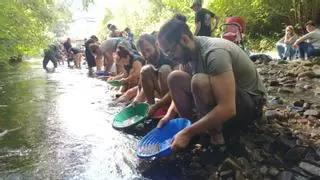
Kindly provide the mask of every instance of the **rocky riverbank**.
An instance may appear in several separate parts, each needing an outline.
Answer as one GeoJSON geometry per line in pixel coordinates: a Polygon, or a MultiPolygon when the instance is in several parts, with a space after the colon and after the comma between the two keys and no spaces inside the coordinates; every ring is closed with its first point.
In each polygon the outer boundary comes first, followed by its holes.
{"type": "MultiPolygon", "coordinates": [[[[193,144],[187,152],[183,152],[168,158],[159,160],[155,160],[151,163],[156,166],[179,167],[180,172],[188,179],[240,179],[274,179],[283,180],[320,178],[320,58],[309,61],[281,62],[276,61],[266,62],[256,61],[258,70],[268,91],[268,98],[264,113],[264,117],[256,121],[250,128],[248,132],[237,135],[231,138],[226,150],[221,152],[216,151],[214,147],[204,145],[201,140],[193,144]]],[[[172,177],[172,173],[168,176],[172,177]]]]}

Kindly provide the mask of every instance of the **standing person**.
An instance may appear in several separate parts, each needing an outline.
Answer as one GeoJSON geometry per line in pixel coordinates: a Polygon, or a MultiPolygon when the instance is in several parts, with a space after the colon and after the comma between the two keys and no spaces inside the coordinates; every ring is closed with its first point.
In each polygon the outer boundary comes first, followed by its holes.
{"type": "Polygon", "coordinates": [[[47,66],[47,65],[50,60],[53,64],[55,69],[56,67],[57,69],[57,62],[56,55],[58,52],[59,51],[57,46],[53,44],[49,45],[47,49],[44,50],[44,57],[42,65],[43,63],[43,70],[44,68],[47,72],[48,71],[47,66]]]}
{"type": "Polygon", "coordinates": [[[294,43],[294,47],[299,48],[300,58],[300,59],[304,60],[305,59],[305,55],[307,55],[307,58],[314,56],[320,56],[320,29],[317,28],[315,23],[312,21],[308,21],[305,26],[308,33],[301,37],[294,43]]]}
{"type": "Polygon", "coordinates": [[[88,65],[89,71],[90,76],[93,72],[93,67],[97,66],[96,65],[95,58],[91,51],[90,47],[92,44],[96,44],[98,42],[98,38],[94,35],[93,35],[86,41],[85,42],[85,57],[88,65]]]}
{"type": "Polygon", "coordinates": [[[172,100],[172,103],[166,115],[159,122],[158,127],[162,127],[164,124],[178,115],[183,118],[193,119],[192,109],[194,104],[197,110],[199,119],[190,126],[184,129],[175,135],[171,147],[174,151],[186,147],[192,137],[198,134],[209,132],[211,136],[211,143],[215,145],[225,145],[225,137],[223,132],[232,132],[238,129],[247,128],[248,124],[257,118],[262,116],[262,111],[265,93],[265,89],[255,66],[244,51],[237,45],[227,40],[219,38],[201,37],[194,36],[186,23],[175,18],[172,18],[162,26],[158,34],[158,39],[160,47],[163,51],[167,55],[182,66],[181,70],[170,73],[168,80],[168,85],[172,100]],[[192,68],[192,75],[183,71],[187,65],[192,68]]]}
{"type": "Polygon", "coordinates": [[[72,39],[68,38],[67,39],[63,44],[65,51],[65,55],[66,53],[68,67],[70,67],[70,61],[73,61],[73,55],[71,49],[72,47],[71,40],[72,39]]]}
{"type": "Polygon", "coordinates": [[[126,31],[127,35],[128,42],[129,40],[133,45],[134,43],[134,35],[128,27],[127,28],[126,27],[124,31],[126,31]]]}
{"type": "Polygon", "coordinates": [[[293,46],[293,45],[298,38],[298,36],[295,32],[293,26],[287,26],[285,29],[285,36],[280,39],[276,44],[276,48],[278,52],[280,59],[285,60],[289,59],[292,60],[292,59],[295,54],[296,50],[293,46]]]}
{"type": "Polygon", "coordinates": [[[117,31],[117,27],[116,26],[112,24],[108,24],[107,27],[110,32],[109,37],[113,38],[116,37],[120,37],[120,33],[121,32],[117,31]]]}
{"type": "Polygon", "coordinates": [[[192,5],[191,8],[196,12],[195,17],[195,21],[196,29],[194,33],[195,36],[211,36],[213,32],[217,27],[219,22],[220,17],[215,15],[215,14],[207,9],[203,8],[202,9],[202,4],[201,0],[195,0],[192,5]],[[212,20],[215,19],[215,22],[213,28],[211,28],[212,20]]]}
{"type": "Polygon", "coordinates": [[[148,113],[150,116],[154,114],[157,109],[163,108],[167,108],[171,101],[171,99],[167,83],[167,79],[168,75],[172,72],[177,64],[169,59],[160,49],[156,39],[157,38],[150,34],[144,34],[139,37],[137,42],[137,46],[142,54],[146,61],[146,65],[142,69],[140,74],[141,82],[141,87],[136,97],[133,102],[142,102],[147,100],[147,103],[151,105],[148,113]],[[160,100],[156,102],[155,98],[157,94],[160,100]]]}

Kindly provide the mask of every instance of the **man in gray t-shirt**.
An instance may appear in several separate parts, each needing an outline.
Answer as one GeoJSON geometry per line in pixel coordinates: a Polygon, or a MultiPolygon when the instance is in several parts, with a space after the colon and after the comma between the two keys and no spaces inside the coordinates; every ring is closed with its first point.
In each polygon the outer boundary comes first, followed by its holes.
{"type": "Polygon", "coordinates": [[[262,116],[262,109],[264,102],[265,90],[258,73],[254,65],[244,51],[235,44],[226,40],[222,39],[206,37],[194,37],[188,26],[183,22],[173,18],[163,25],[158,34],[158,39],[161,49],[173,60],[181,64],[181,70],[172,72],[168,78],[168,84],[171,94],[173,100],[167,114],[159,122],[158,127],[160,127],[168,121],[178,115],[183,118],[192,119],[192,110],[194,103],[200,118],[189,127],[181,131],[176,135],[172,144],[172,149],[175,150],[185,147],[194,135],[201,133],[209,132],[211,136],[211,143],[218,145],[224,145],[225,141],[222,131],[234,130],[244,128],[255,119],[262,116]],[[190,73],[181,71],[188,67],[192,72],[190,73]]]}
{"type": "Polygon", "coordinates": [[[305,59],[305,54],[306,54],[308,58],[314,56],[320,56],[320,29],[316,28],[316,24],[312,21],[310,21],[306,23],[306,29],[308,33],[298,39],[294,44],[295,48],[299,48],[300,57],[301,59],[305,59]]]}

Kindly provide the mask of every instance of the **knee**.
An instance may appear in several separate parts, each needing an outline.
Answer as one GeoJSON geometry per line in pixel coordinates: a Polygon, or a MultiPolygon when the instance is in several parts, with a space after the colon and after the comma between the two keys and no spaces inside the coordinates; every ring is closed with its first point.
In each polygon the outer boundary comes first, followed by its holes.
{"type": "Polygon", "coordinates": [[[209,84],[209,80],[208,75],[202,74],[197,74],[193,76],[191,82],[191,89],[192,93],[201,94],[202,94],[201,92],[209,88],[210,87],[209,84]]]}
{"type": "Polygon", "coordinates": [[[185,72],[178,70],[174,70],[176,71],[171,72],[169,75],[167,80],[169,87],[180,86],[178,85],[182,83],[183,82],[190,82],[190,77],[191,79],[190,75],[185,72]]]}
{"type": "Polygon", "coordinates": [[[151,65],[146,65],[142,67],[141,70],[141,76],[143,77],[147,77],[152,75],[155,71],[153,66],[151,65]]]}
{"type": "Polygon", "coordinates": [[[167,75],[171,73],[172,71],[172,70],[171,66],[167,65],[163,65],[159,68],[159,72],[158,70],[159,74],[163,75],[161,74],[167,75]]]}

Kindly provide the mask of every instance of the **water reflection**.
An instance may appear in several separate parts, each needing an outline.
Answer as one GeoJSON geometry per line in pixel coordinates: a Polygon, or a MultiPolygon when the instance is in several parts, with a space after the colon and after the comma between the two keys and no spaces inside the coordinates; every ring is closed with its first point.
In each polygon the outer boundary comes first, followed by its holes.
{"type": "Polygon", "coordinates": [[[39,63],[33,62],[29,71],[4,72],[0,73],[0,85],[1,89],[0,127],[8,129],[21,127],[21,129],[8,134],[0,140],[0,177],[7,179],[132,179],[139,176],[135,169],[137,160],[135,154],[136,138],[114,130],[111,125],[113,116],[121,107],[109,107],[107,103],[111,101],[111,96],[106,93],[108,88],[105,82],[86,77],[86,70],[73,70],[61,68],[54,73],[44,73],[39,63]]]}

